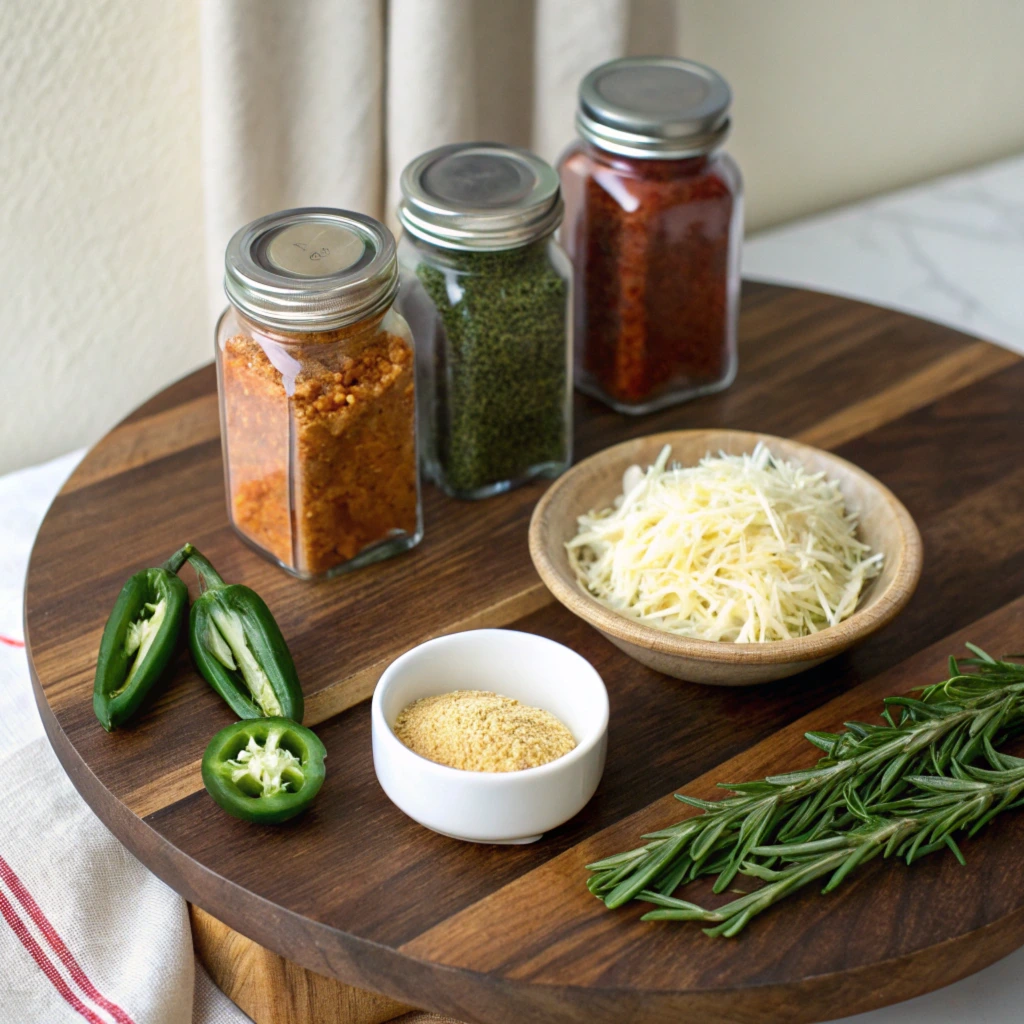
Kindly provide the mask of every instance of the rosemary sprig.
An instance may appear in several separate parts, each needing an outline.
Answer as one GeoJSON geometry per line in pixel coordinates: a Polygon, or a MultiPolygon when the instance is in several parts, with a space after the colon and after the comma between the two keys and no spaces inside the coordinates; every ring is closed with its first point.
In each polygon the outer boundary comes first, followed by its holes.
{"type": "Polygon", "coordinates": [[[717,874],[714,892],[726,891],[736,874],[760,863],[767,871],[777,854],[762,853],[781,844],[813,843],[846,831],[851,834],[864,827],[862,808],[892,805],[918,777],[948,777],[953,765],[968,766],[983,757],[994,770],[1002,767],[996,748],[1024,725],[1024,665],[994,659],[978,648],[968,645],[975,657],[959,663],[951,657],[949,678],[924,689],[919,697],[892,697],[885,700],[881,724],[849,722],[842,733],[808,733],[806,738],[826,754],[815,767],[744,783],[720,785],[734,794],[719,801],[703,801],[677,794],[677,798],[705,812],[647,836],[644,846],[589,864],[589,889],[612,909],[643,894],[669,897],[680,886],[702,875],[717,874]]]}
{"type": "Polygon", "coordinates": [[[802,843],[787,843],[756,848],[751,852],[758,857],[782,861],[786,865],[778,870],[753,861],[743,864],[741,873],[767,882],[763,887],[713,911],[654,891],[641,892],[639,899],[656,904],[658,908],[643,915],[643,920],[695,920],[715,923],[705,933],[730,937],[740,932],[753,917],[818,878],[831,875],[822,892],[827,893],[835,889],[856,868],[880,854],[887,858],[893,854],[904,858],[908,865],[921,857],[941,849],[951,849],[961,864],[966,863],[953,834],[965,830],[970,838],[1001,812],[1024,805],[1024,760],[998,755],[1004,767],[998,771],[952,763],[950,776],[914,776],[906,780],[920,791],[899,801],[856,810],[859,826],[830,837],[802,843]]]}

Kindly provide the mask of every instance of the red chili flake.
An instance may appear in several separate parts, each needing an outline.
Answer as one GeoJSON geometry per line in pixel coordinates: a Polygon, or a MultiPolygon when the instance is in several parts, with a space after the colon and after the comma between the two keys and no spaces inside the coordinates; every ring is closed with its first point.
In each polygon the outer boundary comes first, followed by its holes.
{"type": "Polygon", "coordinates": [[[616,156],[580,142],[562,159],[561,172],[567,212],[561,237],[576,267],[574,322],[577,350],[577,380],[584,389],[625,407],[662,405],[727,382],[734,360],[735,311],[738,300],[738,257],[741,231],[739,175],[731,159],[723,155],[670,160],[646,160],[616,156]]]}

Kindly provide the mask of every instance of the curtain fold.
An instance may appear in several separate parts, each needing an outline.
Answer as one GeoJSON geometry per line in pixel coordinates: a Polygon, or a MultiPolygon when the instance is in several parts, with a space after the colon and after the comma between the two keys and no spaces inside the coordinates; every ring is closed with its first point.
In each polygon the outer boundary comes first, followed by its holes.
{"type": "Polygon", "coordinates": [[[474,0],[390,0],[387,13],[386,154],[385,208],[372,212],[383,217],[394,231],[398,227],[393,213],[399,197],[398,182],[402,168],[414,157],[438,144],[473,140],[477,131],[476,81],[477,75],[474,41],[474,0]]]}
{"type": "Polygon", "coordinates": [[[359,210],[384,219],[394,230],[399,176],[406,163],[424,150],[450,142],[485,140],[527,146],[552,162],[571,138],[578,80],[594,65],[627,51],[630,0],[323,0],[204,0],[201,7],[203,109],[202,144],[207,282],[212,317],[223,308],[223,252],[235,229],[262,214],[294,206],[327,205],[359,210]]]}
{"type": "Polygon", "coordinates": [[[207,273],[211,312],[217,314],[225,304],[222,286],[224,247],[235,230],[260,215],[293,206],[330,205],[378,213],[382,207],[384,47],[384,0],[206,0],[201,6],[203,113],[202,147],[207,273]]]}
{"type": "Polygon", "coordinates": [[[588,0],[587,4],[572,0],[537,0],[536,9],[532,149],[546,160],[553,163],[574,133],[573,129],[579,80],[596,65],[625,54],[629,32],[629,0],[588,0]]]}

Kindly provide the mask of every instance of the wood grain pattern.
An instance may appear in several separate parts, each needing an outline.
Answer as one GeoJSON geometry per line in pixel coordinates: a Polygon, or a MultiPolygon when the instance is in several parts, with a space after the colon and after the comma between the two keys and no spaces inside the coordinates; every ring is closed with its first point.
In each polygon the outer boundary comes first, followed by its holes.
{"type": "Polygon", "coordinates": [[[137,420],[126,420],[107,435],[101,448],[76,468],[62,491],[67,493],[120,474],[126,470],[145,465],[202,443],[219,440],[219,416],[216,394],[205,394],[174,407],[137,420]]]}
{"type": "Polygon", "coordinates": [[[427,488],[425,541],[413,553],[322,584],[304,584],[266,563],[236,539],[226,523],[218,441],[200,430],[186,446],[175,411],[208,400],[215,385],[207,368],[143,405],[121,428],[135,431],[89,453],[77,481],[58,496],[37,538],[26,588],[26,637],[41,716],[54,748],[80,791],[120,840],[167,882],[231,929],[312,972],[468,1021],[674,1021],[699,1012],[709,1021],[810,1021],[850,1013],[916,994],[979,968],[1024,941],[1024,817],[1010,816],[968,847],[968,870],[939,855],[910,870],[877,863],[827,899],[808,893],[757,920],[739,940],[714,942],[692,928],[640,924],[633,908],[609,914],[585,892],[582,864],[634,841],[639,832],[680,813],[672,787],[707,794],[713,780],[781,768],[807,752],[799,737],[805,727],[827,728],[876,708],[880,697],[942,676],[946,656],[969,638],[999,651],[1024,647],[1024,362],[944,327],[830,296],[752,284],[745,290],[739,378],[729,391],[639,420],[622,418],[587,399],[577,398],[576,451],[581,457],[617,442],[663,430],[726,427],[813,438],[876,477],[904,503],[921,530],[926,559],[918,591],[897,620],[841,656],[790,679],[747,690],[705,688],[668,678],[638,664],[551,600],[531,567],[526,541],[528,519],[543,484],[481,503],[454,502],[427,488]],[[468,625],[511,625],[553,637],[587,656],[605,679],[611,702],[608,769],[597,795],[577,817],[531,847],[499,848],[455,843],[417,827],[388,802],[373,778],[366,697],[385,663],[422,639],[468,625]],[[91,680],[100,630],[125,576],[164,557],[189,538],[231,579],[245,582],[264,595],[292,645],[310,714],[329,752],[327,781],[310,813],[278,829],[261,829],[222,815],[201,789],[197,762],[211,734],[232,717],[181,655],[165,688],[130,730],[108,736],[91,715],[91,680]],[[175,425],[166,444],[154,422],[175,425]]]}
{"type": "Polygon", "coordinates": [[[890,622],[903,609],[913,593],[922,567],[921,537],[908,512],[888,489],[852,464],[832,454],[791,440],[755,432],[715,429],[664,432],[615,445],[580,462],[556,480],[536,506],[529,527],[529,547],[535,568],[556,599],[639,662],[676,678],[713,685],[744,686],[776,680],[810,668],[837,655],[890,622]],[[848,509],[857,511],[859,538],[884,559],[881,574],[867,585],[854,614],[834,627],[814,634],[766,643],[717,643],[673,634],[620,615],[582,591],[566,554],[565,546],[577,533],[578,517],[592,510],[609,508],[621,492],[623,476],[629,466],[650,466],[666,444],[671,447],[673,460],[690,467],[710,453],[752,453],[761,442],[774,454],[837,481],[848,509]]]}
{"type": "Polygon", "coordinates": [[[796,440],[818,447],[832,448],[890,422],[896,417],[921,408],[954,390],[960,389],[997,371],[1013,365],[1019,358],[1013,353],[982,341],[935,361],[868,398],[846,407],[798,434],[796,440]]]}

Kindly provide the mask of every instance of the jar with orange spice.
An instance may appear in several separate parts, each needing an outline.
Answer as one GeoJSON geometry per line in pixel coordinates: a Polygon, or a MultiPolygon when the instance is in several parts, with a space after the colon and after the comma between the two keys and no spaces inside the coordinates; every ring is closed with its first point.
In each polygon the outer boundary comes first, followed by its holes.
{"type": "Polygon", "coordinates": [[[325,578],[413,547],[423,536],[415,434],[414,354],[412,337],[406,322],[392,307],[399,286],[395,242],[388,228],[370,217],[346,211],[312,207],[262,217],[238,231],[227,246],[225,288],[230,304],[218,324],[216,351],[228,511],[233,526],[245,540],[297,577],[325,578]]]}
{"type": "Polygon", "coordinates": [[[720,148],[729,130],[729,86],[715,71],[693,62],[672,58],[634,58],[609,61],[590,72],[581,82],[576,126],[580,137],[563,156],[559,166],[566,211],[560,239],[574,262],[575,375],[577,387],[623,412],[641,414],[727,387],[735,377],[740,248],[742,239],[742,183],[737,165],[720,148]]]}

